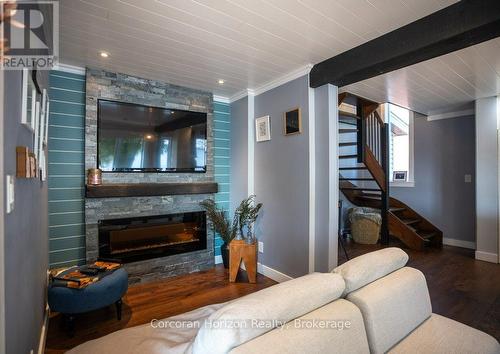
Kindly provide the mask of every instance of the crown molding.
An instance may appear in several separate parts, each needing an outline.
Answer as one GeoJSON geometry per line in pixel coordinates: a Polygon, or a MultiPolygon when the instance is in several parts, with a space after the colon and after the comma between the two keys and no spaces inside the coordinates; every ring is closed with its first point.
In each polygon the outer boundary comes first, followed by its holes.
{"type": "Polygon", "coordinates": [[[466,110],[457,111],[451,112],[438,114],[430,115],[427,116],[427,121],[433,121],[445,119],[455,118],[467,116],[474,116],[475,114],[475,110],[473,109],[468,109],[466,110]]]}
{"type": "Polygon", "coordinates": [[[229,97],[229,100],[231,103],[240,99],[246,96],[251,95],[257,96],[263,93],[287,83],[305,75],[309,74],[313,66],[312,64],[308,64],[277,78],[266,83],[256,88],[252,89],[246,89],[239,92],[229,97]]]}
{"type": "Polygon", "coordinates": [[[250,95],[254,96],[255,95],[255,91],[252,89],[248,89],[248,88],[246,89],[241,91],[230,97],[229,98],[230,103],[234,102],[240,99],[250,95]]]}
{"type": "Polygon", "coordinates": [[[225,103],[227,104],[231,102],[229,98],[227,97],[217,95],[213,95],[213,101],[221,103],[225,103]]]}
{"type": "Polygon", "coordinates": [[[312,64],[308,64],[304,66],[288,73],[274,80],[268,82],[264,84],[259,87],[254,89],[254,93],[256,96],[287,83],[305,75],[309,74],[313,66],[312,64]]]}
{"type": "Polygon", "coordinates": [[[66,72],[71,73],[83,75],[87,74],[86,73],[86,69],[83,67],[75,66],[62,63],[58,63],[58,64],[54,66],[53,70],[57,70],[66,72]]]}

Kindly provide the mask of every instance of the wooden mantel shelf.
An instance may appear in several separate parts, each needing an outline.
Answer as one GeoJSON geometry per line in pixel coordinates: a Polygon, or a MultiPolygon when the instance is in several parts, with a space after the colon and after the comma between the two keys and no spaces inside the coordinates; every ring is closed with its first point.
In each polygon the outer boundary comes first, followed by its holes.
{"type": "Polygon", "coordinates": [[[218,183],[205,183],[207,182],[200,183],[194,182],[196,183],[148,183],[114,184],[90,185],[86,185],[86,198],[93,198],[127,197],[148,196],[182,195],[185,194],[209,194],[218,192],[218,183]]]}

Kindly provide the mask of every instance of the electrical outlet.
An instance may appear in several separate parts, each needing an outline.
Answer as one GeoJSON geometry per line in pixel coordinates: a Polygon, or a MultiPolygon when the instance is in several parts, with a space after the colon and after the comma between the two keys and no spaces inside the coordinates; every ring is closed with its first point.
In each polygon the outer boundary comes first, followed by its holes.
{"type": "Polygon", "coordinates": [[[15,187],[14,182],[15,180],[13,175],[6,175],[6,213],[8,214],[12,212],[13,212],[14,208],[15,196],[15,187]]]}
{"type": "Polygon", "coordinates": [[[258,252],[260,253],[264,253],[264,246],[263,242],[259,241],[258,244],[258,252]]]}

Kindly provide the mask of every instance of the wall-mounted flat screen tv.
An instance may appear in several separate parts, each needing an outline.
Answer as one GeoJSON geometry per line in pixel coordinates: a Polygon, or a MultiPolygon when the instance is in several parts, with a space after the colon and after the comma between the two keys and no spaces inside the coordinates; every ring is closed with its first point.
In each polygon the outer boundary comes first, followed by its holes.
{"type": "Polygon", "coordinates": [[[127,103],[104,100],[98,100],[98,129],[97,133],[98,141],[98,166],[104,172],[206,172],[207,134],[207,113],[153,107],[127,103]]]}

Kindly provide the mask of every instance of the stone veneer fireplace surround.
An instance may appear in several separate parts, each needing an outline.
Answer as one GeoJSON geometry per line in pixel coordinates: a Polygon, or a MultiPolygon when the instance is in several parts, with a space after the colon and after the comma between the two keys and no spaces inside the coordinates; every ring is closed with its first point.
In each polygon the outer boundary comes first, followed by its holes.
{"type": "MultiPolygon", "coordinates": [[[[172,85],[153,80],[143,79],[127,75],[87,68],[86,77],[86,111],[85,134],[85,169],[97,168],[97,99],[104,99],[159,107],[203,112],[207,112],[207,173],[103,173],[103,184],[150,183],[211,183],[215,182],[213,155],[214,148],[213,129],[213,97],[211,93],[172,85]]],[[[96,260],[98,256],[98,221],[102,220],[200,211],[199,202],[207,198],[213,198],[214,194],[187,194],[183,195],[171,195],[139,197],[85,198],[86,252],[86,258],[88,262],[96,260]]],[[[203,250],[125,264],[124,266],[129,273],[129,283],[145,282],[155,279],[168,277],[205,269],[214,266],[214,240],[212,232],[207,232],[207,248],[203,250]]]]}

